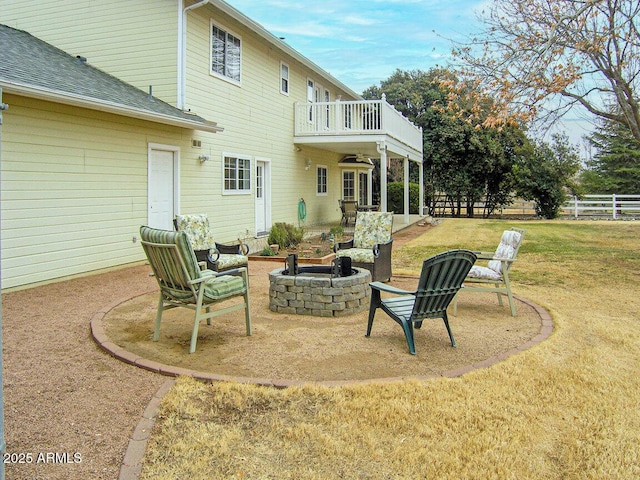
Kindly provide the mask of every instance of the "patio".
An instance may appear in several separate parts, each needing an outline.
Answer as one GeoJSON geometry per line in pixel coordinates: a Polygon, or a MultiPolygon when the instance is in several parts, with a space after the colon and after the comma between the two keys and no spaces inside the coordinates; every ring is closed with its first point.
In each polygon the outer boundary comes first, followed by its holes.
{"type": "MultiPolygon", "coordinates": [[[[199,330],[197,350],[193,355],[188,353],[193,314],[184,308],[165,312],[159,342],[151,341],[157,303],[157,291],[126,300],[92,321],[92,330],[105,333],[97,338],[103,347],[126,362],[168,374],[186,374],[209,380],[238,380],[267,385],[278,385],[309,382],[349,383],[374,379],[424,378],[438,376],[451,376],[501,360],[538,335],[541,329],[541,315],[534,305],[519,301],[517,318],[511,318],[507,309],[496,308],[494,295],[475,295],[460,303],[457,317],[450,316],[451,325],[457,340],[458,348],[452,348],[440,320],[426,321],[416,335],[417,357],[409,355],[401,328],[380,314],[370,338],[365,337],[368,310],[344,317],[307,317],[294,314],[275,313],[269,310],[269,273],[274,269],[271,262],[251,261],[249,265],[253,336],[245,336],[243,312],[235,312],[216,318],[209,327],[203,322],[199,330]]],[[[416,284],[416,278],[393,278],[392,284],[401,288],[410,288],[416,284]]]]}
{"type": "MultiPolygon", "coordinates": [[[[369,339],[364,337],[369,306],[354,314],[336,318],[310,317],[270,311],[269,274],[274,268],[273,262],[251,260],[249,265],[253,336],[245,336],[243,312],[233,312],[214,319],[211,326],[201,325],[198,337],[198,348],[194,354],[187,354],[193,314],[185,309],[176,309],[165,313],[159,342],[151,342],[157,302],[157,290],[130,298],[94,317],[92,327],[95,339],[105,350],[129,363],[170,375],[185,374],[211,380],[237,379],[265,385],[285,385],[302,382],[350,382],[389,378],[451,376],[504,359],[540,333],[544,311],[524,300],[518,300],[519,316],[507,320],[508,310],[496,307],[494,295],[473,295],[461,302],[457,316],[449,318],[459,347],[452,349],[440,321],[426,321],[416,336],[417,358],[408,353],[401,329],[389,319],[379,318],[369,339]]],[[[395,249],[426,231],[424,227],[416,225],[394,233],[395,249]]],[[[394,276],[390,284],[402,288],[412,289],[418,281],[415,277],[394,276]]]]}

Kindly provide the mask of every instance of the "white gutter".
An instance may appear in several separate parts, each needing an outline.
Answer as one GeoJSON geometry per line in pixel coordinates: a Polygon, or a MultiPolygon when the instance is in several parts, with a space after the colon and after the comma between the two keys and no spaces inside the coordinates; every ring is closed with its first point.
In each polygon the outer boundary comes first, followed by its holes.
{"type": "Polygon", "coordinates": [[[40,87],[36,88],[23,84],[8,82],[0,82],[0,87],[4,88],[4,93],[10,93],[38,99],[115,114],[147,121],[214,133],[224,131],[215,122],[184,119],[164,114],[149,111],[95,98],[40,87]]]}
{"type": "Polygon", "coordinates": [[[182,110],[186,110],[186,59],[187,27],[186,21],[187,17],[187,12],[208,4],[210,0],[203,0],[187,7],[183,7],[183,0],[179,0],[178,3],[179,12],[178,31],[178,56],[177,67],[178,73],[177,86],[178,90],[177,101],[177,107],[182,110]]]}

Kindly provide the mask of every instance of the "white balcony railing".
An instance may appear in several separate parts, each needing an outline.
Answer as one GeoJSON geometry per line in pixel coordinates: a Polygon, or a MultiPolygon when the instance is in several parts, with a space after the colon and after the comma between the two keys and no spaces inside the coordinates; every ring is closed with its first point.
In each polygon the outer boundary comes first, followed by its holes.
{"type": "Polygon", "coordinates": [[[422,129],[414,125],[383,98],[382,100],[344,101],[307,103],[295,103],[295,136],[332,136],[379,134],[386,134],[407,145],[422,151],[422,129]]]}

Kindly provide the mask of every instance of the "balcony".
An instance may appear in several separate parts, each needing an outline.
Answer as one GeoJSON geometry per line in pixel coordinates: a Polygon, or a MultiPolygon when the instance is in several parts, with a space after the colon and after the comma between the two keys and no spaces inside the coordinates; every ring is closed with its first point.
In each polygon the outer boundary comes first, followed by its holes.
{"type": "Polygon", "coordinates": [[[421,162],[423,148],[422,129],[412,123],[385,100],[384,95],[382,100],[343,101],[306,103],[295,103],[295,143],[308,145],[345,154],[361,153],[373,157],[379,157],[382,144],[391,157],[407,158],[411,160],[421,162]]]}

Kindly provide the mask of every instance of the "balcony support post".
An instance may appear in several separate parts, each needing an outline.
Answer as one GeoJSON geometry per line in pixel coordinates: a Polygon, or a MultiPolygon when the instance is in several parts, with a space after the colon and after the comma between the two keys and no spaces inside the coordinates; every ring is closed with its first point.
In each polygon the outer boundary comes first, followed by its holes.
{"type": "Polygon", "coordinates": [[[424,215],[424,170],[423,159],[421,159],[419,163],[419,208],[418,212],[419,216],[423,217],[424,215]]]}
{"type": "Polygon", "coordinates": [[[380,155],[380,212],[387,212],[387,153],[386,142],[382,141],[377,142],[377,150],[380,155]]]}
{"type": "Polygon", "coordinates": [[[403,158],[404,176],[404,223],[408,225],[409,223],[409,209],[410,201],[409,203],[410,198],[409,189],[409,156],[408,154],[403,158]]]}

